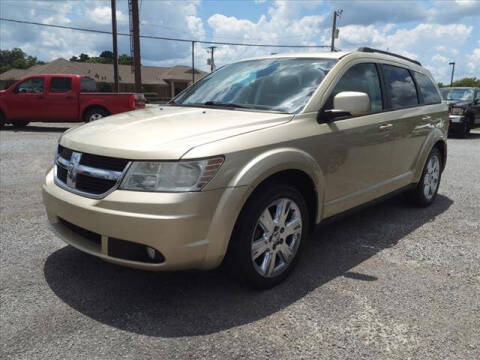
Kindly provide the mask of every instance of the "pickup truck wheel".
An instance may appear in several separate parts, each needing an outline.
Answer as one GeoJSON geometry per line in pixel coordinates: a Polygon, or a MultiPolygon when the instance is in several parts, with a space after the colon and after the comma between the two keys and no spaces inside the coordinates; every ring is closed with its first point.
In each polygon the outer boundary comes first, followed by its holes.
{"type": "Polygon", "coordinates": [[[1,111],[0,112],[0,129],[2,129],[6,123],[6,121],[5,117],[1,111]]]}
{"type": "Polygon", "coordinates": [[[434,148],[430,153],[423,170],[421,179],[413,193],[413,200],[420,206],[425,207],[430,205],[434,200],[437,194],[441,178],[442,158],[439,149],[434,148]]]}
{"type": "Polygon", "coordinates": [[[14,128],[21,128],[26,127],[29,123],[29,121],[25,121],[17,120],[18,121],[13,121],[12,124],[14,128]]]}
{"type": "Polygon", "coordinates": [[[280,184],[271,186],[264,191],[255,193],[243,209],[237,222],[232,238],[227,261],[231,271],[254,288],[269,288],[283,281],[293,269],[298,261],[301,251],[308,235],[309,217],[306,203],[300,192],[293,187],[287,185],[280,184]]]}
{"type": "Polygon", "coordinates": [[[109,115],[108,111],[105,110],[105,109],[98,107],[94,108],[93,108],[87,111],[84,116],[84,121],[87,122],[95,121],[100,119],[109,115]]]}

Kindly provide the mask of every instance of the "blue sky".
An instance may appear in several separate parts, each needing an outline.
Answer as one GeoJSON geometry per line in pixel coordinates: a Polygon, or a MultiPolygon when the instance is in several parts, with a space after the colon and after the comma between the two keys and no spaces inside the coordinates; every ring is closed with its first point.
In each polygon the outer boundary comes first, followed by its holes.
{"type": "MultiPolygon", "coordinates": [[[[316,45],[329,44],[333,9],[344,9],[343,15],[339,20],[340,35],[336,45],[343,50],[352,50],[362,46],[370,46],[399,53],[420,60],[432,73],[438,81],[448,82],[451,68],[447,63],[456,61],[456,78],[467,76],[480,77],[480,0],[388,1],[371,0],[367,1],[274,1],[268,0],[244,1],[212,0],[173,1],[139,0],[140,4],[141,34],[204,40],[258,43],[316,45]]],[[[97,56],[102,50],[111,49],[111,36],[0,22],[0,48],[5,49],[20,47],[28,53],[46,61],[61,57],[68,58],[81,52],[97,56]]],[[[110,0],[57,1],[1,0],[0,5],[1,17],[111,31],[110,14],[110,0]]],[[[153,40],[141,40],[142,63],[150,65],[190,64],[190,44],[153,40]]],[[[219,66],[242,58],[277,52],[294,52],[299,50],[288,49],[229,46],[220,46],[216,51],[215,61],[219,66]]],[[[128,10],[126,0],[117,0],[117,15],[119,31],[128,32],[128,10]]],[[[196,44],[196,64],[206,70],[208,53],[205,45],[196,44]]],[[[129,41],[127,37],[119,37],[120,53],[129,53],[129,41]]]]}

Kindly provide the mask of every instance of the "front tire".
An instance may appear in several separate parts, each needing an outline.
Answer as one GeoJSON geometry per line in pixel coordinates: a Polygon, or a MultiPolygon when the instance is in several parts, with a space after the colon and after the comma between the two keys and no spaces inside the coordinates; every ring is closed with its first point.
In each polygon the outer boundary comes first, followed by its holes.
{"type": "Polygon", "coordinates": [[[437,194],[441,179],[442,169],[442,159],[441,154],[438,148],[433,148],[428,157],[422,173],[421,179],[413,193],[413,200],[420,206],[425,207],[431,205],[435,199],[437,194]]]}
{"type": "Polygon", "coordinates": [[[465,119],[461,128],[459,131],[459,136],[462,138],[468,138],[468,137],[470,134],[471,124],[470,126],[470,121],[469,119],[465,119]]]}
{"type": "Polygon", "coordinates": [[[299,191],[292,186],[281,184],[271,184],[268,188],[266,187],[254,193],[246,204],[239,217],[232,236],[228,257],[230,268],[241,280],[246,281],[251,287],[263,289],[272,287],[283,281],[291,272],[297,263],[308,235],[309,219],[308,209],[305,200],[299,191]]]}

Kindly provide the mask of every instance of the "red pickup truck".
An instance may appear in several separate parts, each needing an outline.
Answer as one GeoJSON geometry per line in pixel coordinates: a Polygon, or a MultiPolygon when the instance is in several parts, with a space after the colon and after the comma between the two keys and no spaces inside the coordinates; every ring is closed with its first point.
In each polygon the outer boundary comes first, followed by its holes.
{"type": "Polygon", "coordinates": [[[17,127],[25,126],[31,121],[52,122],[89,122],[109,115],[133,110],[145,107],[145,99],[143,94],[123,93],[98,93],[95,81],[87,76],[64,74],[43,74],[28,76],[11,85],[8,89],[0,91],[0,127],[9,122],[17,127]]]}

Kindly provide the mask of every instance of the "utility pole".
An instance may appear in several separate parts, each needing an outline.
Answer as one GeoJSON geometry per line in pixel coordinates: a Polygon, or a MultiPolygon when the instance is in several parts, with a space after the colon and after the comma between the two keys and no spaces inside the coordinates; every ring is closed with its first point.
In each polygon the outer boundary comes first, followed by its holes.
{"type": "Polygon", "coordinates": [[[455,62],[450,62],[449,65],[452,65],[451,81],[450,85],[451,87],[453,86],[453,82],[455,67],[455,62]]]}
{"type": "Polygon", "coordinates": [[[130,24],[131,45],[133,52],[133,59],[135,79],[135,90],[138,94],[142,92],[141,71],[140,43],[139,24],[138,0],[129,0],[130,24]]]}
{"type": "Polygon", "coordinates": [[[335,50],[335,45],[334,47],[335,39],[338,38],[338,34],[339,30],[338,30],[336,25],[337,19],[337,17],[339,17],[342,15],[343,11],[342,9],[338,10],[335,10],[333,14],[332,34],[331,35],[331,52],[334,52],[335,50]]]}
{"type": "Polygon", "coordinates": [[[195,41],[193,41],[191,42],[192,46],[192,84],[196,83],[195,82],[195,71],[194,64],[195,66],[194,61],[194,55],[195,41]]]}
{"type": "Polygon", "coordinates": [[[111,0],[112,31],[113,51],[113,59],[114,81],[114,92],[118,93],[119,91],[119,82],[118,63],[118,59],[117,36],[117,32],[116,9],[116,0],[111,0]]]}
{"type": "Polygon", "coordinates": [[[210,69],[212,73],[215,69],[214,58],[214,49],[218,47],[214,46],[210,46],[209,49],[211,49],[210,65],[210,69]]]}

